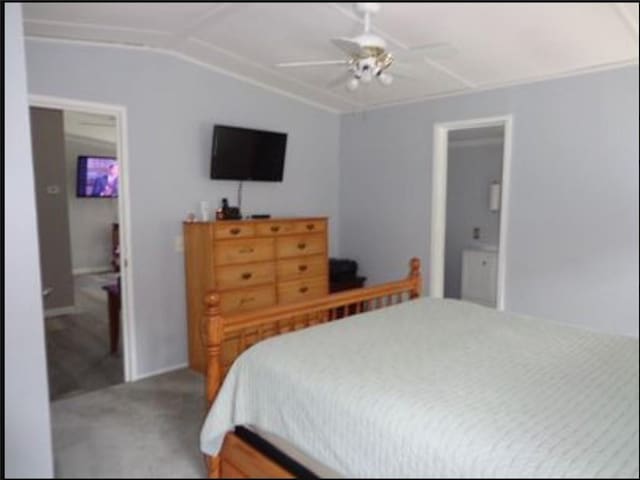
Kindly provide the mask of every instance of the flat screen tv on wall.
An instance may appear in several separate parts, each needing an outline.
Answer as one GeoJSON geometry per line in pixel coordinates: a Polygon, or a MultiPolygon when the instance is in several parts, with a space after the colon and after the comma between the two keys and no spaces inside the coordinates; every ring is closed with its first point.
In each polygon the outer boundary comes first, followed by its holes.
{"type": "Polygon", "coordinates": [[[283,175],[287,138],[287,134],[275,132],[219,125],[215,125],[213,135],[210,179],[216,179],[246,181],[260,181],[279,182],[283,181],[283,175]]]}
{"type": "Polygon", "coordinates": [[[79,156],[77,164],[77,187],[76,191],[77,197],[117,198],[119,189],[119,167],[116,157],[84,156],[79,156]]]}

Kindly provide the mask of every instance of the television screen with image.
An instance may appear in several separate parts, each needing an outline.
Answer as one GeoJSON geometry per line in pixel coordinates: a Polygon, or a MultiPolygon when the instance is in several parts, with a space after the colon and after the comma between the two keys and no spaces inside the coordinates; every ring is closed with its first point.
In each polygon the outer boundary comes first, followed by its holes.
{"type": "Polygon", "coordinates": [[[77,167],[77,197],[114,198],[118,198],[119,182],[119,166],[116,157],[83,156],[79,156],[77,167]]]}

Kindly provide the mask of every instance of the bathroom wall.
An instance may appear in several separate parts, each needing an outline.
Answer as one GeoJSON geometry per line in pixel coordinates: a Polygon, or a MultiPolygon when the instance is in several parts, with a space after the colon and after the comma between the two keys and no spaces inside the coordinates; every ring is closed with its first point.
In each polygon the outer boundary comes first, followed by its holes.
{"type": "Polygon", "coordinates": [[[499,246],[499,212],[491,212],[489,208],[489,189],[492,181],[501,181],[503,146],[502,140],[495,140],[488,143],[480,141],[470,142],[450,143],[448,151],[445,262],[445,298],[460,298],[461,292],[462,251],[466,248],[481,246],[499,246]],[[478,227],[480,234],[478,239],[473,239],[473,230],[478,227]]]}

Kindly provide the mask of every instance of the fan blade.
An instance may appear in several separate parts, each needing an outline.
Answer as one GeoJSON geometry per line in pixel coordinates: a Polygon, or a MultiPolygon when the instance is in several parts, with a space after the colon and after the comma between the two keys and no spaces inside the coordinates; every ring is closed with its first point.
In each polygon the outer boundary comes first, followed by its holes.
{"type": "Polygon", "coordinates": [[[405,74],[397,72],[390,72],[390,73],[394,79],[408,80],[414,82],[419,82],[424,81],[414,76],[405,74]]]}
{"type": "Polygon", "coordinates": [[[313,61],[293,62],[289,62],[281,63],[274,65],[277,67],[299,67],[316,66],[339,65],[345,65],[350,62],[347,60],[327,60],[325,61],[313,61]]]}
{"type": "Polygon", "coordinates": [[[362,49],[360,44],[352,39],[348,38],[340,37],[342,38],[334,38],[330,40],[334,45],[347,54],[352,57],[358,57],[361,53],[362,49]]]}
{"type": "Polygon", "coordinates": [[[426,57],[433,60],[452,58],[459,52],[453,45],[446,43],[433,43],[405,50],[401,50],[393,52],[394,60],[397,60],[401,62],[424,58],[426,57]]]}
{"type": "Polygon", "coordinates": [[[349,71],[346,71],[341,74],[326,84],[327,89],[333,89],[340,86],[345,87],[346,87],[346,82],[351,78],[353,74],[349,71]]]}

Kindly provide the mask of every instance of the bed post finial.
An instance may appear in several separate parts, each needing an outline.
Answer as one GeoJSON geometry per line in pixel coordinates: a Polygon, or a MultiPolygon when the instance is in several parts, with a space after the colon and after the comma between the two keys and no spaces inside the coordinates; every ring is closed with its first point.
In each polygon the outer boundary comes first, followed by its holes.
{"type": "Polygon", "coordinates": [[[410,261],[409,265],[410,267],[409,279],[413,282],[413,287],[410,291],[410,299],[414,299],[420,297],[422,292],[422,278],[420,268],[421,263],[419,258],[413,257],[410,261]]]}
{"type": "Polygon", "coordinates": [[[206,348],[206,388],[207,406],[210,407],[219,389],[222,382],[222,370],[221,347],[223,336],[223,319],[221,315],[220,304],[220,295],[214,291],[208,291],[204,298],[205,308],[205,318],[203,324],[204,341],[206,348]]]}
{"type": "MultiPolygon", "coordinates": [[[[204,315],[205,317],[202,323],[202,333],[203,339],[206,349],[206,389],[207,409],[209,409],[218,392],[222,382],[222,368],[221,347],[223,339],[223,319],[221,315],[220,304],[220,295],[212,290],[207,292],[204,298],[205,310],[204,315]]],[[[207,472],[209,478],[220,478],[220,456],[207,456],[207,472]]]]}

